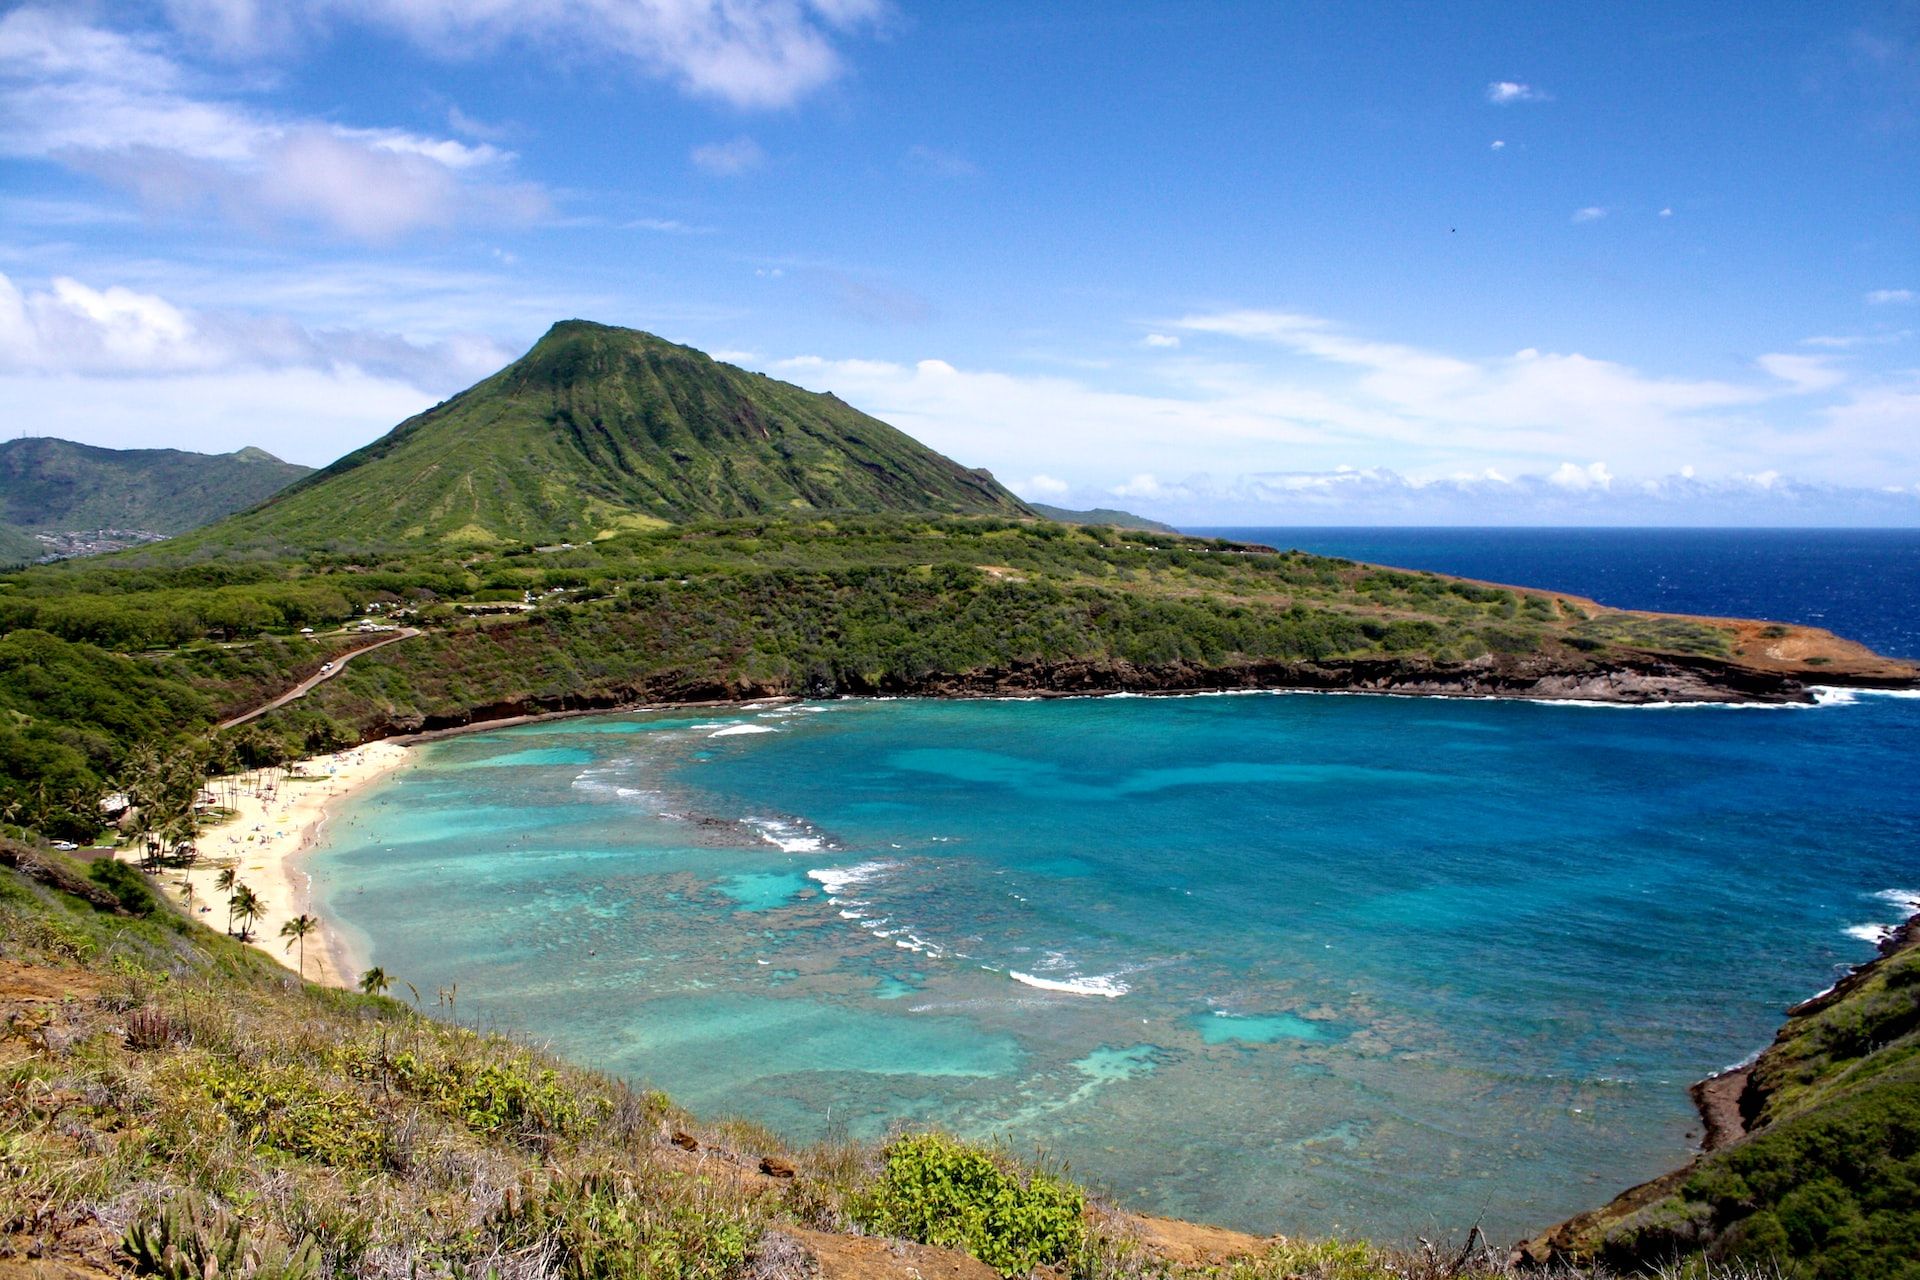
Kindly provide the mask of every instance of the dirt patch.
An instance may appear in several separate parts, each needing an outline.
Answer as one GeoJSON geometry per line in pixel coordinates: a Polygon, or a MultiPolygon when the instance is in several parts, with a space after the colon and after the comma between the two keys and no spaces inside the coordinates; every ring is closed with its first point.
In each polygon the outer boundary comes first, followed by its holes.
{"type": "Polygon", "coordinates": [[[783,1228],[816,1263],[821,1280],[1000,1280],[998,1271],[960,1251],[894,1240],[833,1234],[801,1228],[783,1228]]]}
{"type": "Polygon", "coordinates": [[[0,1280],[111,1280],[115,1273],[82,1262],[51,1259],[0,1258],[0,1280]]]}
{"type": "Polygon", "coordinates": [[[1119,1223],[1148,1253],[1168,1263],[1185,1266],[1213,1266],[1262,1253],[1279,1238],[1264,1238],[1220,1227],[1141,1215],[1120,1216],[1119,1223]]]}
{"type": "Polygon", "coordinates": [[[83,970],[24,965],[0,958],[0,1000],[28,1004],[58,1003],[68,998],[91,999],[99,994],[102,985],[99,976],[83,970]]]}
{"type": "Polygon", "coordinates": [[[1735,660],[1754,669],[1789,672],[1816,684],[1824,677],[1865,678],[1876,680],[1913,681],[1917,672],[1915,665],[1879,655],[1867,647],[1818,628],[1755,621],[1698,618],[1693,620],[1731,632],[1735,660]]]}

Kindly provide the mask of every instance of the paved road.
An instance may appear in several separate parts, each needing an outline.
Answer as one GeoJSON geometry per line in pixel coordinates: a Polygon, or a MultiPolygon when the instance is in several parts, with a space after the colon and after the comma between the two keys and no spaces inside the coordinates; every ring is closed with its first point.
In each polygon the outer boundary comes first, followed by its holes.
{"type": "Polygon", "coordinates": [[[303,696],[320,683],[339,674],[352,659],[374,650],[422,634],[416,628],[403,628],[397,632],[384,637],[359,649],[348,652],[333,660],[331,666],[302,681],[287,692],[249,711],[220,723],[217,728],[223,730],[238,726],[285,705],[303,696]]]}

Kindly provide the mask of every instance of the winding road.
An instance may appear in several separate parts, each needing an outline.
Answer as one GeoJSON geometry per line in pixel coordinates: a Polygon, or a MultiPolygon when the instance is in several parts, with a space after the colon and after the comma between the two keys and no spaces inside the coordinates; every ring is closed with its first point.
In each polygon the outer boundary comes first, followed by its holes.
{"type": "Polygon", "coordinates": [[[402,628],[397,632],[333,659],[331,664],[275,698],[242,714],[219,723],[215,728],[223,730],[239,726],[302,697],[318,684],[339,674],[354,658],[391,644],[422,634],[417,628],[402,628]]]}

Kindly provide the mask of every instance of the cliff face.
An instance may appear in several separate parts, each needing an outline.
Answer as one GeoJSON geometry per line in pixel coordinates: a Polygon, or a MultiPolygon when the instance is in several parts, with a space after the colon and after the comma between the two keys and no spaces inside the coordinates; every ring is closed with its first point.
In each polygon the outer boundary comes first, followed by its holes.
{"type": "Polygon", "coordinates": [[[1879,958],[1855,971],[1826,993],[1793,1007],[1774,1042],[1747,1067],[1703,1082],[1693,1090],[1707,1124],[1708,1149],[1686,1167],[1628,1191],[1601,1209],[1581,1215],[1520,1246],[1516,1259],[1534,1263],[1599,1261],[1627,1272],[1698,1252],[1714,1260],[1792,1263],[1795,1274],[1825,1280],[1920,1277],[1920,915],[1883,941],[1879,958]]]}

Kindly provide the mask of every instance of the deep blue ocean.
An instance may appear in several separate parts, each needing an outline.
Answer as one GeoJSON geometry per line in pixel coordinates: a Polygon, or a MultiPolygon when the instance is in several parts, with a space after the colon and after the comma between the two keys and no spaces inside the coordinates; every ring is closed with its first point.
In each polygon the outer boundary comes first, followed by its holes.
{"type": "MultiPolygon", "coordinates": [[[[1540,1227],[1683,1161],[1698,1130],[1684,1087],[1764,1045],[1787,1004],[1823,988],[1920,894],[1920,699],[1839,695],[1814,708],[1631,708],[1255,693],[1235,696],[962,702],[868,700],[554,721],[439,741],[336,817],[313,865],[325,914],[345,923],[369,958],[428,992],[458,983],[458,1017],[540,1036],[568,1055],[662,1088],[702,1114],[742,1113],[803,1139],[929,1123],[1046,1150],[1135,1206],[1268,1231],[1358,1231],[1393,1239],[1480,1222],[1497,1237],[1540,1227]]],[[[1257,532],[1257,540],[1587,594],[1612,604],[1814,621],[1898,653],[1920,649],[1920,535],[1295,530],[1257,532]]]]}

